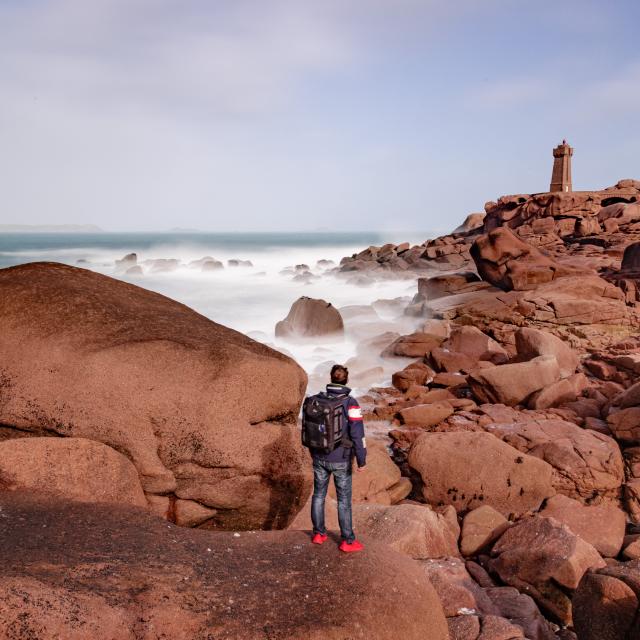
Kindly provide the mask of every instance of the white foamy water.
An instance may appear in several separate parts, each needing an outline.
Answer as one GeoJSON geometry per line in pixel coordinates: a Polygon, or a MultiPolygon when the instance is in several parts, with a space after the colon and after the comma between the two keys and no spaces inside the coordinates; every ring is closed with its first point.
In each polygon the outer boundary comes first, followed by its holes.
{"type": "Polygon", "coordinates": [[[324,299],[338,308],[355,305],[370,305],[376,301],[412,297],[416,291],[416,280],[384,280],[362,287],[329,273],[329,269],[317,266],[318,260],[331,260],[337,265],[342,257],[360,251],[371,243],[382,244],[382,239],[365,237],[360,245],[355,235],[322,234],[319,242],[309,234],[297,242],[295,237],[267,236],[261,241],[252,235],[246,242],[241,237],[199,236],[176,237],[163,235],[152,238],[135,234],[119,234],[116,239],[109,234],[92,234],[90,238],[80,234],[67,234],[65,243],[53,234],[43,234],[40,242],[32,236],[11,237],[7,234],[0,239],[0,264],[15,264],[37,260],[50,260],[79,265],[160,293],[185,304],[214,321],[237,330],[289,354],[310,374],[309,391],[316,391],[326,380],[326,372],[333,362],[349,362],[354,385],[360,393],[370,386],[387,382],[392,372],[403,365],[400,361],[390,362],[379,359],[379,348],[361,348],[357,360],[358,343],[388,331],[410,332],[419,322],[402,316],[401,305],[376,305],[377,314],[345,318],[345,338],[337,340],[318,339],[301,342],[291,342],[275,338],[275,324],[286,316],[293,302],[302,296],[324,299]],[[130,252],[135,252],[145,275],[125,275],[116,269],[115,261],[130,252]],[[293,276],[281,271],[305,263],[318,278],[308,283],[294,281],[293,276]],[[208,255],[224,263],[225,269],[205,272],[188,264],[208,255]],[[173,272],[152,273],[148,260],[177,259],[181,265],[173,272]],[[250,260],[252,267],[229,267],[226,262],[231,259],[250,260]]]}

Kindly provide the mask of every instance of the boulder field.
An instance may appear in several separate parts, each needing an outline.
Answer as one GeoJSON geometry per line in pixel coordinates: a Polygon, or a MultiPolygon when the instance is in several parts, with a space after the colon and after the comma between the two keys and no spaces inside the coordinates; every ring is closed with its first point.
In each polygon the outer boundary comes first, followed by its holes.
{"type": "MultiPolygon", "coordinates": [[[[361,401],[367,419],[388,420],[394,460],[413,485],[406,504],[421,504],[434,510],[455,509],[460,529],[457,555],[440,546],[446,557],[423,559],[443,603],[452,639],[485,638],[632,639],[639,634],[640,486],[640,343],[640,181],[624,180],[603,191],[506,196],[485,206],[486,215],[470,218],[452,234],[431,240],[418,247],[372,248],[342,261],[339,273],[351,278],[354,270],[406,279],[409,271],[417,278],[417,290],[404,314],[417,319],[415,331],[397,337],[381,356],[413,358],[393,374],[390,387],[375,387],[361,401]],[[489,594],[508,589],[518,595],[499,608],[489,594]]],[[[443,526],[431,521],[433,540],[442,539],[443,526]]]]}

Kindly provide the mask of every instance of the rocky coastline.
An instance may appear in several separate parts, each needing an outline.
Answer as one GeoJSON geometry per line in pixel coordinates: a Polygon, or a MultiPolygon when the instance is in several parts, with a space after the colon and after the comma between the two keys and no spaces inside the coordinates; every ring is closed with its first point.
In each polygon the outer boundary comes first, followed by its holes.
{"type": "MultiPolygon", "coordinates": [[[[2,538],[0,638],[92,638],[108,629],[111,638],[420,638],[424,640],[631,640],[640,637],[640,310],[640,181],[623,180],[601,191],[504,196],[468,218],[453,233],[413,246],[407,243],[368,248],[314,274],[305,264],[292,267],[287,278],[332,277],[364,286],[379,279],[399,281],[398,299],[378,302],[393,308],[398,320],[357,326],[353,318],[378,318],[375,308],[334,308],[329,301],[300,298],[276,331],[287,339],[309,339],[358,330],[358,352],[349,366],[360,388],[389,376],[390,386],[374,386],[359,399],[376,436],[370,440],[368,471],[354,478],[354,523],[368,551],[346,560],[334,548],[312,549],[308,539],[311,479],[308,455],[299,443],[298,411],[310,378],[289,356],[218,324],[169,298],[88,270],[54,263],[32,263],[0,270],[0,529],[2,538]],[[363,615],[355,622],[344,603],[357,603],[363,615]],[[333,612],[321,616],[319,600],[333,612]]],[[[127,255],[115,266],[118,273],[142,274],[136,255],[127,255]]],[[[225,266],[208,255],[192,267],[217,271],[225,266]]],[[[144,266],[157,273],[177,267],[169,259],[144,266]]],[[[330,528],[337,525],[331,504],[326,509],[330,528]]],[[[226,267],[250,267],[241,259],[226,267]]]]}

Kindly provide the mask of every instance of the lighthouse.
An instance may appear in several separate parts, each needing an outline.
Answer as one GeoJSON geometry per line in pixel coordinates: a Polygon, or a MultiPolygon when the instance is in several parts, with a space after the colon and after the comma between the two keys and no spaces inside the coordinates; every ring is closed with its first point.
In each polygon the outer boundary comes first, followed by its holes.
{"type": "Polygon", "coordinates": [[[550,192],[572,192],[571,156],[573,155],[573,148],[569,146],[565,139],[561,144],[554,148],[553,153],[554,160],[550,188],[550,192]]]}

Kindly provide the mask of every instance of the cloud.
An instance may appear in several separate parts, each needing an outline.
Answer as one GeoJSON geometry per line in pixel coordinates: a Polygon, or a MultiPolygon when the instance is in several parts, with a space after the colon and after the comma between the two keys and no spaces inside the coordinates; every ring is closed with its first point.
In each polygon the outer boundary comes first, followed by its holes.
{"type": "MultiPolygon", "coordinates": [[[[0,36],[3,60],[2,82],[4,94],[25,94],[58,100],[65,105],[88,109],[150,110],[156,112],[186,111],[201,116],[250,115],[287,108],[295,98],[296,90],[314,77],[355,73],[377,54],[376,46],[402,45],[440,27],[446,19],[477,10],[473,0],[463,0],[450,6],[433,0],[350,0],[234,0],[230,2],[196,0],[26,0],[0,4],[0,36]]],[[[490,0],[482,10],[486,11],[500,0],[490,0]]]]}
{"type": "Polygon", "coordinates": [[[281,107],[290,99],[292,88],[299,79],[310,73],[320,73],[348,68],[354,54],[352,40],[338,25],[294,2],[254,3],[216,3],[137,0],[133,2],[118,0],[52,0],[5,8],[1,14],[4,92],[55,99],[68,106],[90,110],[126,109],[160,111],[190,111],[210,116],[254,113],[281,107]]]}

